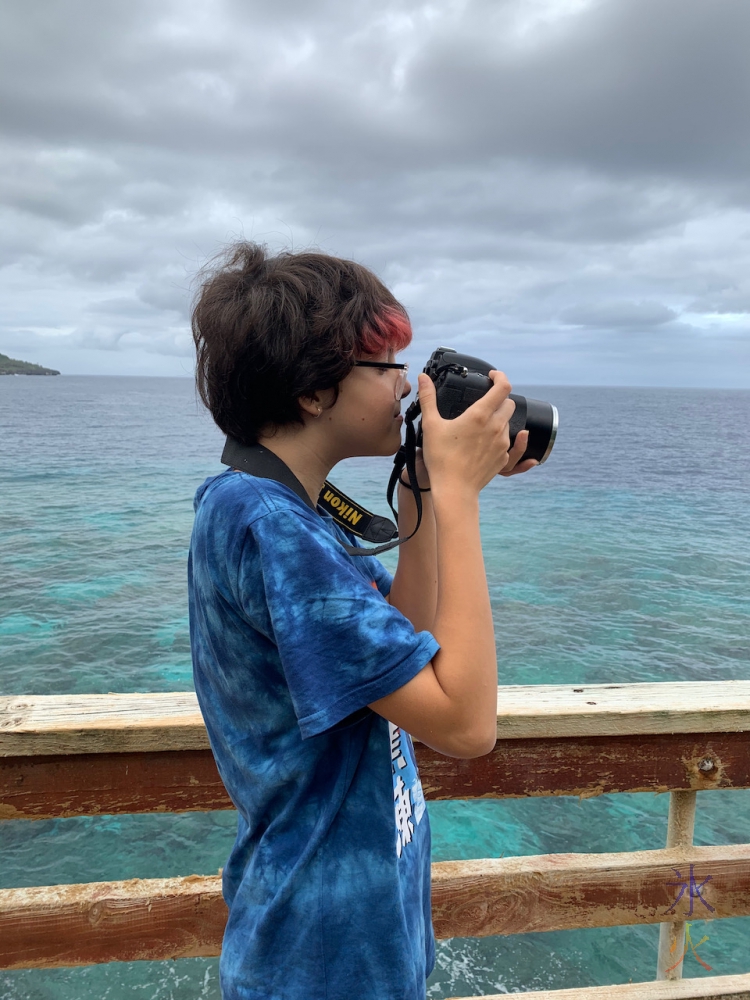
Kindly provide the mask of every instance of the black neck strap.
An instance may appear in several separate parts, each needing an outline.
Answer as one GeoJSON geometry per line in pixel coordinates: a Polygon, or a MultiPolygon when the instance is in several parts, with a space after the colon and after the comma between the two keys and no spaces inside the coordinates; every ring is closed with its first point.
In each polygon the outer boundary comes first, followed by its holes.
{"type": "MultiPolygon", "coordinates": [[[[395,457],[393,470],[389,481],[387,498],[392,511],[398,517],[392,501],[397,480],[406,465],[417,508],[418,516],[416,528],[407,538],[399,539],[397,526],[387,518],[373,514],[326,481],[319,496],[317,506],[332,516],[337,523],[365,541],[377,543],[375,548],[363,548],[341,544],[350,556],[376,555],[393,548],[412,538],[421,524],[422,502],[417,482],[415,463],[416,438],[413,423],[406,412],[406,441],[395,457]]],[[[277,481],[288,487],[312,510],[317,510],[303,486],[288,466],[273,452],[259,444],[245,445],[228,436],[220,461],[224,464],[257,477],[277,481]]]]}
{"type": "Polygon", "coordinates": [[[274,480],[283,484],[293,491],[310,509],[315,510],[313,503],[301,483],[285,463],[271,451],[258,444],[247,446],[240,443],[231,437],[227,437],[221,458],[221,463],[260,478],[274,480]]]}

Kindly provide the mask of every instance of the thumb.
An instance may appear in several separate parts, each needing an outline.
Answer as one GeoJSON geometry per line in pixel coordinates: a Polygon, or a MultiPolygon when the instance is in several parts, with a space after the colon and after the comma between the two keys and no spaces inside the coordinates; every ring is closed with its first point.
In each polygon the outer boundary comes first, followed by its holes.
{"type": "Polygon", "coordinates": [[[418,394],[422,415],[430,417],[437,411],[435,385],[428,375],[421,373],[418,377],[418,394]]]}

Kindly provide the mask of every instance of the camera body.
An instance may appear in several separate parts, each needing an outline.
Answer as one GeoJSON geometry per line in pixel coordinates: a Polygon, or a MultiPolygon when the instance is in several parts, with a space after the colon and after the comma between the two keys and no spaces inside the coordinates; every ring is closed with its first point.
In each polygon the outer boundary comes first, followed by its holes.
{"type": "MultiPolygon", "coordinates": [[[[438,413],[445,419],[454,419],[485,394],[493,384],[488,373],[496,367],[479,358],[459,353],[452,349],[441,347],[432,354],[423,371],[435,382],[438,413]]],[[[541,464],[547,459],[553,448],[558,428],[558,412],[555,406],[547,402],[528,398],[518,394],[511,393],[509,398],[517,404],[509,425],[511,448],[518,433],[525,429],[529,431],[528,446],[521,460],[535,459],[541,464]]]]}

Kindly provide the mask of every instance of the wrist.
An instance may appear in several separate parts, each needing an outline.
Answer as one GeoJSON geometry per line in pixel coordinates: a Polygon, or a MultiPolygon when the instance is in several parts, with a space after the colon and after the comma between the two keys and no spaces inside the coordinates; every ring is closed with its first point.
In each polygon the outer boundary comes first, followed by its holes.
{"type": "Polygon", "coordinates": [[[431,494],[436,513],[445,511],[447,513],[456,512],[463,516],[479,511],[479,496],[477,491],[461,482],[438,482],[433,484],[431,494]]]}
{"type": "MultiPolygon", "coordinates": [[[[400,477],[399,480],[400,485],[404,487],[409,493],[413,493],[412,487],[409,482],[400,477]]],[[[427,493],[431,492],[431,487],[424,487],[418,485],[417,488],[420,493],[427,493]]]]}
{"type": "MultiPolygon", "coordinates": [[[[421,491],[429,491],[431,488],[430,478],[426,468],[423,463],[418,463],[416,468],[417,476],[417,484],[421,491]]],[[[407,469],[403,468],[399,480],[406,489],[410,489],[410,477],[407,469]]]]}
{"type": "MultiPolygon", "coordinates": [[[[417,473],[417,485],[422,493],[429,493],[431,489],[429,476],[421,476],[417,473]]],[[[408,472],[404,469],[398,479],[399,483],[407,490],[411,493],[411,480],[408,472]]]]}

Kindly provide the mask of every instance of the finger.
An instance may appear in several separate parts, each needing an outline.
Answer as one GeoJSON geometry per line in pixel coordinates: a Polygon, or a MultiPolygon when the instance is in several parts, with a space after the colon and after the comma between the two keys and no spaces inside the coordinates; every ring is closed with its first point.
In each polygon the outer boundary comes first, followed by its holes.
{"type": "MultiPolygon", "coordinates": [[[[498,425],[509,425],[515,411],[516,405],[514,400],[509,399],[505,399],[500,405],[490,416],[498,425]]],[[[510,452],[510,439],[508,439],[508,449],[510,452]]]]}
{"type": "MultiPolygon", "coordinates": [[[[495,370],[491,370],[488,377],[492,380],[492,385],[484,396],[483,396],[472,405],[480,410],[484,409],[489,413],[496,412],[507,398],[512,389],[512,387],[504,373],[495,370]]],[[[515,403],[511,400],[513,407],[515,410],[515,403]]]]}
{"type": "Polygon", "coordinates": [[[516,466],[523,456],[527,448],[528,444],[529,434],[528,430],[522,430],[517,434],[512,448],[509,450],[508,461],[503,471],[509,471],[516,466]]]}
{"type": "Polygon", "coordinates": [[[510,469],[506,467],[499,474],[503,476],[511,476],[525,472],[539,464],[538,460],[532,459],[528,459],[510,469]]]}
{"type": "Polygon", "coordinates": [[[428,375],[421,373],[418,377],[418,396],[423,417],[427,416],[428,419],[437,413],[436,394],[435,385],[428,375]]]}
{"type": "Polygon", "coordinates": [[[509,449],[506,463],[498,473],[500,475],[510,475],[513,471],[525,452],[528,441],[528,431],[525,430],[518,433],[514,442],[513,447],[509,449]]]}

